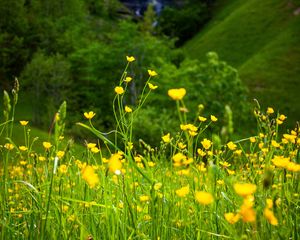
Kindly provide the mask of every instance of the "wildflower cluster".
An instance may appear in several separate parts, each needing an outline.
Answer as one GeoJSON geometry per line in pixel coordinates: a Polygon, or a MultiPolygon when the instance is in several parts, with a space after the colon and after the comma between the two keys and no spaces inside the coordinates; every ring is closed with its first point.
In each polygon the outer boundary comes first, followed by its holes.
{"type": "MultiPolygon", "coordinates": [[[[127,68],[136,61],[134,57],[128,55],[126,67],[119,82],[112,91],[115,95],[113,103],[116,126],[111,132],[105,133],[95,128],[92,121],[99,115],[92,111],[82,113],[84,122],[77,125],[91,132],[96,136],[97,140],[86,142],[79,152],[74,151],[75,147],[64,138],[64,124],[67,106],[63,103],[55,116],[53,136],[42,141],[30,136],[30,121],[25,120],[18,123],[24,132],[24,139],[20,143],[10,135],[12,121],[8,121],[3,124],[4,129],[0,134],[7,133],[1,140],[0,152],[3,162],[1,170],[1,202],[2,216],[1,234],[8,239],[78,239],[193,239],[218,237],[229,238],[261,239],[268,235],[271,239],[286,238],[296,238],[299,231],[299,174],[300,170],[299,163],[300,132],[298,127],[283,134],[278,132],[287,117],[270,108],[265,110],[255,109],[259,130],[257,134],[240,140],[219,138],[220,133],[210,133],[209,127],[221,123],[217,117],[203,111],[197,115],[194,121],[188,121],[184,98],[187,93],[184,88],[171,89],[166,93],[176,105],[179,119],[177,135],[170,132],[162,134],[160,143],[152,147],[142,140],[137,143],[132,138],[134,127],[134,119],[150,94],[158,87],[152,80],[158,74],[153,70],[148,70],[149,77],[145,82],[139,101],[136,105],[126,102],[128,87],[134,80],[127,72],[127,68]]],[[[10,117],[10,109],[6,106],[6,116],[10,117]]],[[[204,105],[199,106],[204,111],[204,105]]]]}

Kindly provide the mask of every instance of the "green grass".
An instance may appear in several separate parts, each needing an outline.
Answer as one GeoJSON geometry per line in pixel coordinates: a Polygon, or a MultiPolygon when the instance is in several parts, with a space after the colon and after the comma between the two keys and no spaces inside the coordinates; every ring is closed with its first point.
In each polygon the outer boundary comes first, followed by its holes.
{"type": "Polygon", "coordinates": [[[289,6],[286,1],[275,0],[254,0],[244,1],[237,0],[233,1],[223,1],[222,5],[217,9],[214,17],[204,29],[184,46],[185,53],[191,58],[204,59],[207,51],[216,51],[222,60],[224,60],[234,67],[238,69],[242,80],[246,83],[250,90],[250,98],[256,98],[265,106],[270,105],[288,115],[290,125],[295,123],[300,117],[300,97],[298,93],[300,90],[300,80],[299,76],[300,62],[300,16],[294,16],[293,13],[295,7],[289,6]]]}
{"type": "MultiPolygon", "coordinates": [[[[0,164],[0,239],[133,239],[259,239],[297,239],[300,227],[299,198],[300,157],[299,152],[300,134],[299,130],[282,135],[277,132],[282,125],[273,124],[278,117],[271,111],[261,112],[257,115],[259,132],[254,136],[233,142],[229,141],[222,143],[207,136],[204,132],[208,130],[208,126],[216,123],[210,119],[192,124],[187,122],[187,114],[193,114],[181,110],[185,105],[182,91],[175,90],[171,96],[180,121],[177,134],[166,134],[154,147],[146,145],[142,148],[132,142],[132,133],[136,130],[133,123],[149,94],[155,94],[155,90],[148,89],[149,76],[139,105],[130,112],[124,110],[123,96],[130,93],[125,82],[121,80],[120,85],[124,87],[124,93],[120,94],[116,93],[113,110],[116,121],[114,131],[116,138],[110,142],[105,134],[94,128],[93,121],[100,116],[93,114],[87,115],[88,120],[78,126],[98,137],[102,145],[90,144],[85,148],[85,155],[77,156],[73,146],[62,156],[63,145],[60,140],[65,111],[61,111],[61,118],[56,118],[56,128],[59,133],[53,140],[46,134],[35,129],[30,130],[30,135],[38,135],[47,141],[51,141],[53,146],[39,150],[42,145],[42,141],[22,152],[15,146],[8,144],[0,147],[0,156],[2,160],[0,164]]],[[[22,128],[17,123],[13,130],[12,141],[24,145],[22,128]]],[[[0,137],[0,142],[7,142],[3,133],[0,137]]],[[[124,79],[127,66],[121,78],[124,79]]]]}

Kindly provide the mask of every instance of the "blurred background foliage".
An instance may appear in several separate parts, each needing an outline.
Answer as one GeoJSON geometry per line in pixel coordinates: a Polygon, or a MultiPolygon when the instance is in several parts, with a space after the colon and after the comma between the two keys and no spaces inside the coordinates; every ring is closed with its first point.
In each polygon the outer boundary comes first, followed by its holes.
{"type": "Polygon", "coordinates": [[[112,109],[113,90],[116,85],[126,64],[125,55],[135,56],[136,60],[128,70],[128,75],[134,79],[129,88],[130,96],[126,98],[126,104],[134,106],[147,78],[147,69],[154,69],[160,75],[153,80],[159,87],[155,93],[151,95],[145,109],[141,110],[140,115],[136,120],[136,139],[143,138],[155,145],[163,132],[176,130],[178,126],[174,103],[167,96],[167,89],[172,88],[185,87],[187,91],[186,102],[191,122],[198,113],[198,105],[202,103],[205,107],[203,114],[207,117],[213,113],[220,119],[219,128],[224,124],[225,105],[231,106],[237,130],[241,128],[249,115],[249,110],[246,87],[242,84],[237,70],[218,57],[217,53],[210,52],[200,61],[196,59],[190,60],[180,46],[193,37],[213,16],[214,8],[219,1],[192,0],[176,1],[165,7],[158,16],[150,3],[142,16],[137,16],[128,8],[117,0],[43,0],[0,0],[0,89],[12,89],[14,77],[18,77],[21,85],[21,93],[19,119],[28,119],[36,126],[44,129],[50,126],[56,110],[63,100],[68,101],[68,132],[79,138],[83,135],[74,123],[81,120],[83,112],[91,110],[97,113],[94,124],[104,131],[110,129],[114,123],[112,109]]]}

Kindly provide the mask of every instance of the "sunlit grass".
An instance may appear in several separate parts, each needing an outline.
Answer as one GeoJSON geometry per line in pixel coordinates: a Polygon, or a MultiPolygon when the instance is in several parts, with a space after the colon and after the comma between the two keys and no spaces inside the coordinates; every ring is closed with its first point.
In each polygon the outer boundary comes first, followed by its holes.
{"type": "Polygon", "coordinates": [[[300,144],[299,127],[282,135],[278,135],[278,130],[284,123],[286,116],[275,112],[273,108],[260,109],[258,105],[254,111],[258,125],[258,134],[241,140],[223,139],[216,132],[213,138],[203,134],[210,125],[217,124],[218,117],[203,112],[192,122],[187,122],[184,100],[186,93],[185,88],[171,89],[168,93],[170,100],[174,102],[174,111],[178,112],[178,134],[165,133],[155,147],[143,142],[137,143],[133,142],[134,120],[140,109],[147,101],[148,94],[155,94],[156,87],[151,80],[158,74],[151,70],[136,106],[126,106],[124,101],[128,86],[135,79],[128,81],[126,70],[130,64],[134,64],[134,57],[128,57],[126,67],[115,90],[114,113],[117,127],[107,134],[93,127],[93,119],[98,117],[96,112],[91,111],[83,114],[82,122],[77,124],[98,137],[98,141],[86,143],[84,153],[78,156],[64,138],[64,128],[67,104],[63,103],[57,112],[51,138],[47,141],[37,142],[29,136],[30,122],[13,122],[13,110],[15,106],[18,92],[16,88],[10,106],[4,103],[5,122],[0,125],[2,145],[0,149],[2,161],[1,166],[1,212],[0,227],[2,239],[209,239],[229,238],[234,239],[294,239],[298,236],[299,224],[299,148],[300,144]],[[14,139],[12,130],[22,132],[24,140],[14,139]],[[19,124],[21,128],[11,127],[19,124]]]}

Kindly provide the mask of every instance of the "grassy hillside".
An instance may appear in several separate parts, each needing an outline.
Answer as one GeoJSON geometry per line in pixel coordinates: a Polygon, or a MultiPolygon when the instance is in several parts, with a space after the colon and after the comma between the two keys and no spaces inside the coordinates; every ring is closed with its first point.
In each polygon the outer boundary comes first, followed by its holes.
{"type": "Polygon", "coordinates": [[[250,90],[250,98],[256,98],[261,102],[263,106],[273,106],[289,116],[289,123],[291,124],[300,119],[300,79],[300,15],[295,15],[294,12],[297,7],[289,1],[277,0],[250,0],[246,1],[238,0],[226,1],[220,6],[211,22],[199,34],[186,44],[184,48],[188,56],[193,58],[204,59],[206,51],[216,51],[222,59],[238,69],[242,79],[248,86],[250,90]]]}

